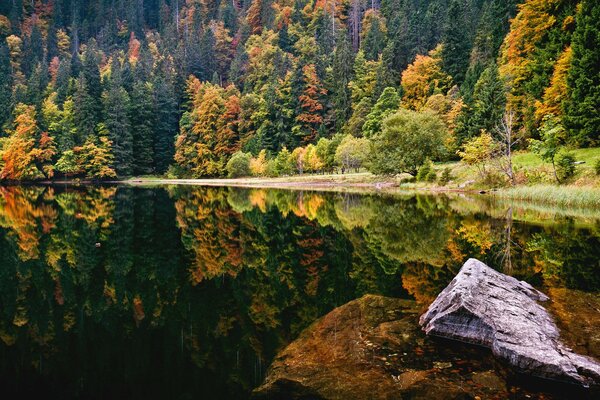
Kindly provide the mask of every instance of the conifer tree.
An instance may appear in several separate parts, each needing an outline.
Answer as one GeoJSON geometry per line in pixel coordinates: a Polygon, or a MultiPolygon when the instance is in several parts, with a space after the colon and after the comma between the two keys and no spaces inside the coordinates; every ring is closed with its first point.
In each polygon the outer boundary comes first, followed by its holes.
{"type": "Polygon", "coordinates": [[[10,118],[12,98],[12,79],[8,53],[8,49],[3,41],[0,44],[0,132],[3,126],[7,123],[10,118]]]}
{"type": "Polygon", "coordinates": [[[178,124],[177,113],[177,104],[174,89],[171,83],[163,77],[159,75],[154,82],[154,99],[156,106],[156,115],[154,131],[154,167],[157,173],[165,173],[173,160],[175,136],[177,131],[178,124]]]}
{"type": "Polygon", "coordinates": [[[569,95],[564,104],[565,117],[564,121],[570,136],[576,144],[588,146],[598,144],[600,140],[600,12],[600,4],[593,0],[583,0],[576,21],[576,29],[573,34],[572,45],[572,56],[571,67],[568,74],[567,81],[569,95]]]}
{"type": "Polygon", "coordinates": [[[447,20],[443,35],[441,55],[442,61],[442,66],[445,72],[452,76],[455,83],[460,84],[463,82],[469,63],[469,55],[471,47],[466,26],[466,12],[463,0],[452,0],[449,7],[447,20]]]}
{"type": "Polygon", "coordinates": [[[156,123],[156,112],[152,84],[139,81],[134,84],[130,97],[129,108],[128,113],[131,126],[132,135],[133,173],[143,175],[152,174],[154,166],[154,131],[156,123]]]}
{"type": "Polygon", "coordinates": [[[457,130],[457,135],[460,143],[477,135],[483,130],[491,133],[499,123],[505,110],[506,100],[506,91],[505,86],[499,75],[497,65],[494,63],[485,69],[475,86],[472,103],[466,110],[468,114],[468,122],[463,117],[462,123],[457,130]]]}
{"type": "Polygon", "coordinates": [[[116,173],[120,176],[128,176],[132,174],[133,170],[133,142],[130,121],[127,113],[130,102],[129,97],[125,89],[121,86],[118,78],[113,77],[108,88],[103,97],[104,111],[104,127],[107,132],[106,134],[112,143],[112,147],[116,173]]]}
{"type": "Polygon", "coordinates": [[[88,87],[86,79],[82,73],[81,73],[76,83],[76,88],[73,98],[74,106],[73,110],[74,116],[74,121],[76,130],[75,143],[78,144],[83,144],[84,141],[95,134],[95,129],[100,120],[100,119],[97,113],[97,107],[98,101],[92,97],[88,91],[88,87]]]}
{"type": "Polygon", "coordinates": [[[348,39],[346,32],[342,31],[338,33],[336,46],[333,58],[331,88],[333,109],[334,111],[335,125],[338,130],[344,125],[350,115],[351,109],[351,94],[348,85],[352,78],[352,73],[353,57],[351,45],[348,39]]]}

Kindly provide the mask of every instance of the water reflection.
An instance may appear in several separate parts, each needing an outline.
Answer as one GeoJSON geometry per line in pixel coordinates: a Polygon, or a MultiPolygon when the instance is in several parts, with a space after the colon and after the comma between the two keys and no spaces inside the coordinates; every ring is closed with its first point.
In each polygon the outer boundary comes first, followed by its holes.
{"type": "Polygon", "coordinates": [[[461,198],[410,196],[405,198],[305,192],[184,187],[145,189],[122,187],[10,187],[0,187],[0,381],[7,392],[63,393],[65,397],[189,397],[201,395],[213,398],[243,398],[262,381],[265,370],[276,353],[311,323],[334,308],[368,293],[415,299],[426,306],[453,277],[467,257],[476,256],[488,264],[538,286],[566,291],[579,290],[594,294],[600,291],[600,221],[591,217],[585,220],[562,217],[549,224],[547,216],[502,206],[476,204],[461,198]]]}

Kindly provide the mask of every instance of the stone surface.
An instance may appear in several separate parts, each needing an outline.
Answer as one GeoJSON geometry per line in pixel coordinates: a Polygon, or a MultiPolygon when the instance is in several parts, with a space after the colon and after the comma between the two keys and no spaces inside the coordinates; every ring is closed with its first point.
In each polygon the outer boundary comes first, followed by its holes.
{"type": "MultiPolygon", "coordinates": [[[[470,346],[427,338],[417,324],[421,308],[413,301],[367,295],[335,309],[304,330],[299,337],[280,352],[270,366],[263,384],[254,391],[254,397],[261,399],[423,399],[431,400],[472,399],[477,396],[483,399],[527,398],[530,393],[515,387],[508,388],[506,381],[507,371],[498,365],[491,353],[475,346],[470,346]]],[[[544,394],[545,400],[562,398],[544,394]]]]}
{"type": "Polygon", "coordinates": [[[559,331],[552,317],[539,302],[547,301],[548,297],[528,284],[494,270],[476,259],[469,259],[454,279],[439,295],[420,319],[420,323],[427,335],[435,335],[481,345],[491,348],[493,354],[504,359],[522,371],[540,377],[587,385],[600,384],[600,363],[591,358],[575,354],[561,342],[559,331]]]}

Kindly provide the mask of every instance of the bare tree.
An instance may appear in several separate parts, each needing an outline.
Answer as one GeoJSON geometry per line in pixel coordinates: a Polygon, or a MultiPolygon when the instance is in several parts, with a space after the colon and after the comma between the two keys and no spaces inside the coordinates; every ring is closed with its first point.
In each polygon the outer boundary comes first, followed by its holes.
{"type": "Polygon", "coordinates": [[[501,172],[507,176],[512,186],[516,183],[512,159],[512,151],[514,147],[521,139],[513,130],[515,112],[511,109],[507,109],[495,130],[496,134],[495,140],[497,144],[494,157],[495,165],[501,172]]]}

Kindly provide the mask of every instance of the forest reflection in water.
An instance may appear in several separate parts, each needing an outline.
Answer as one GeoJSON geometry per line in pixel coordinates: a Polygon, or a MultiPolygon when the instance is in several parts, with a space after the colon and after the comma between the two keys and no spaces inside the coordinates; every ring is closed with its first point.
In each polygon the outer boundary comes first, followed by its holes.
{"type": "MultiPolygon", "coordinates": [[[[458,197],[432,196],[388,196],[253,189],[186,187],[134,188],[121,186],[41,187],[11,186],[0,189],[0,380],[6,393],[59,393],[64,397],[177,397],[244,398],[261,382],[272,358],[310,324],[334,308],[369,293],[411,299],[426,307],[452,278],[466,259],[473,256],[504,272],[561,296],[595,296],[600,290],[600,217],[572,218],[458,197]]],[[[583,352],[598,356],[598,338],[591,335],[585,341],[574,340],[583,352]]],[[[565,325],[576,320],[563,310],[565,325]]]]}

